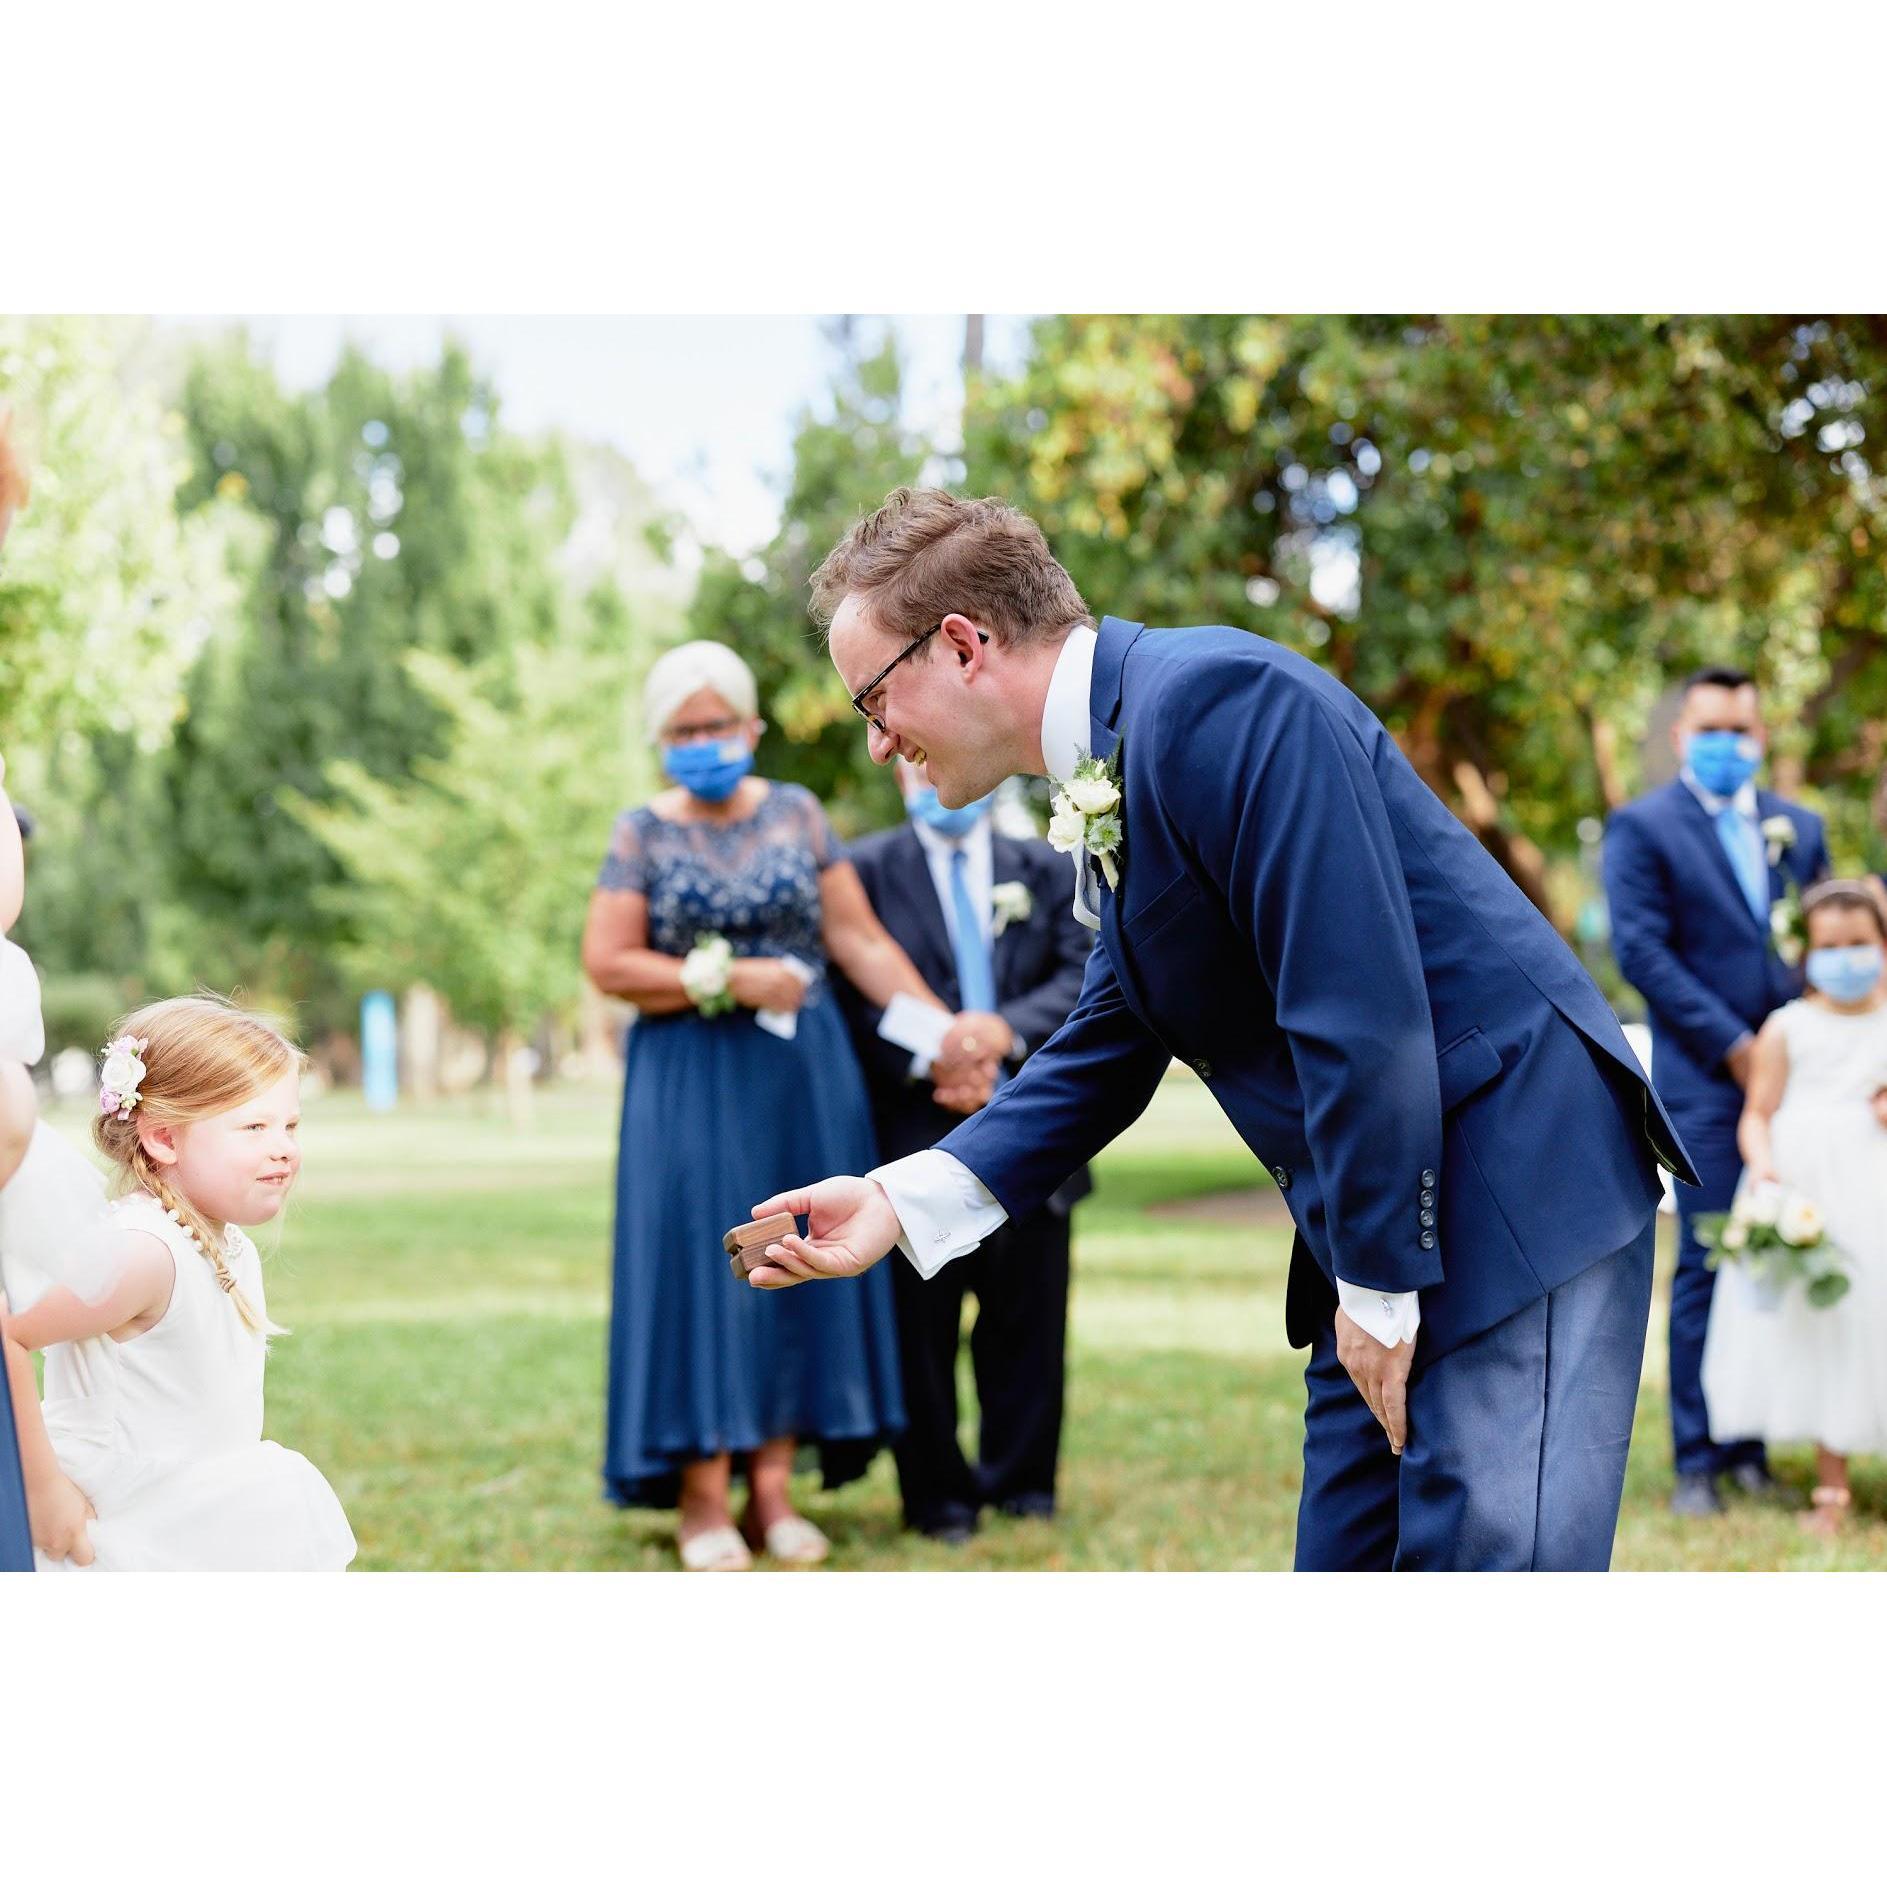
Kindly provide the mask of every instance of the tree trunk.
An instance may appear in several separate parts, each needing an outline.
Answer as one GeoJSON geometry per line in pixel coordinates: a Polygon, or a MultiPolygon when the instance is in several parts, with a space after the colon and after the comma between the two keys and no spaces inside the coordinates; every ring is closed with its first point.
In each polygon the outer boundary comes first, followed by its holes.
{"type": "Polygon", "coordinates": [[[1553,915],[1547,893],[1545,856],[1535,842],[1500,826],[1498,802],[1479,769],[1463,758],[1455,763],[1453,771],[1465,822],[1531,901],[1551,920],[1553,915]]]}
{"type": "Polygon", "coordinates": [[[515,1030],[506,1029],[499,1032],[495,1054],[495,1073],[503,1086],[508,1120],[513,1128],[524,1128],[530,1125],[534,1116],[534,1093],[525,1044],[515,1030]]]}

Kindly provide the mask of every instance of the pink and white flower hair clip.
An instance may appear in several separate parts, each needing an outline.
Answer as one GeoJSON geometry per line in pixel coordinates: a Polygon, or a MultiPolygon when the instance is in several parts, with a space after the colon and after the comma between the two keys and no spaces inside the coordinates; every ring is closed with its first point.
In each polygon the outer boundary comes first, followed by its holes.
{"type": "Polygon", "coordinates": [[[140,1101],[140,1087],[148,1071],[141,1057],[148,1045],[147,1040],[123,1035],[104,1045],[99,1102],[101,1114],[128,1121],[140,1101]]]}

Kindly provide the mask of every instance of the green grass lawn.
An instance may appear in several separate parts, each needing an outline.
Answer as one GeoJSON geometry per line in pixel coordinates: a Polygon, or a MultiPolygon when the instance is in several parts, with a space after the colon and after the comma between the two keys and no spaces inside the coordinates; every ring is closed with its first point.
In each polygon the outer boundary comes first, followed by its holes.
{"type": "MultiPolygon", "coordinates": [[[[609,1507],[598,1490],[616,1105],[613,1093],[563,1088],[542,1095],[535,1124],[517,1132],[483,1098],[376,1118],[350,1096],[327,1097],[308,1109],[306,1172],[269,1271],[271,1314],[294,1329],[270,1358],[268,1432],[319,1464],[343,1498],[360,1542],[360,1568],[663,1569],[674,1566],[670,1518],[609,1507]]],[[[969,1548],[945,1549],[900,1534],[895,1479],[887,1456],[861,1481],[829,1497],[805,1477],[801,1504],[832,1536],[839,1568],[1266,1569],[1289,1566],[1299,1470],[1303,1359],[1284,1344],[1282,1301],[1290,1232],[1281,1222],[1221,1224],[1149,1211],[1163,1202],[1268,1183],[1197,1083],[1172,1080],[1143,1121],[1101,1160],[1098,1195],[1078,1212],[1060,1519],[1054,1523],[991,1520],[969,1548]]],[[[1653,1329],[1615,1564],[1632,1569],[1887,1567],[1887,1471],[1864,1463],[1856,1476],[1858,1518],[1839,1546],[1804,1537],[1793,1514],[1741,1503],[1716,1522],[1678,1524],[1663,1511],[1670,1475],[1661,1312],[1653,1329]]],[[[1798,1490],[1810,1483],[1810,1454],[1785,1451],[1777,1469],[1798,1490]]]]}

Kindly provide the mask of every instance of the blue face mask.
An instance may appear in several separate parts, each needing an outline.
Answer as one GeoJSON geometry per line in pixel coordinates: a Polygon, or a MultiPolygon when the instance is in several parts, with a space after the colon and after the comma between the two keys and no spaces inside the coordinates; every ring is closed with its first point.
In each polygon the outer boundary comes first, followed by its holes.
{"type": "Polygon", "coordinates": [[[666,776],[697,798],[714,804],[727,800],[753,768],[754,756],[747,744],[738,738],[665,745],[661,753],[666,776]]]}
{"type": "Polygon", "coordinates": [[[1863,1001],[1878,984],[1883,970],[1883,949],[1878,945],[1818,948],[1807,952],[1805,967],[1808,982],[1816,989],[1837,1003],[1849,1004],[1863,1001]]]}
{"type": "Polygon", "coordinates": [[[1731,797],[1754,776],[1761,762],[1760,746],[1753,736],[1730,730],[1709,730],[1691,733],[1687,738],[1685,752],[1686,763],[1699,784],[1711,793],[1726,798],[1731,797]]]}
{"type": "Polygon", "coordinates": [[[913,793],[906,801],[907,811],[911,817],[945,836],[955,838],[965,836],[985,814],[994,802],[995,795],[991,794],[962,808],[951,809],[941,806],[935,787],[925,786],[913,793]]]}

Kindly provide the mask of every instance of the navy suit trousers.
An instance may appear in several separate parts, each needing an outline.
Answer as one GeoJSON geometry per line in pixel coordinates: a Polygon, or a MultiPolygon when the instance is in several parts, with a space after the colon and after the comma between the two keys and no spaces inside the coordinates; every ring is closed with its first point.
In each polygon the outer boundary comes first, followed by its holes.
{"type": "Polygon", "coordinates": [[[1314,1338],[1309,1363],[1304,1475],[1296,1553],[1297,1570],[1478,1570],[1603,1571],[1609,1566],[1635,1410],[1652,1285],[1654,1219],[1624,1247],[1417,1372],[1409,1386],[1409,1443],[1399,1460],[1337,1357],[1333,1318],[1314,1338]]]}
{"type": "Polygon", "coordinates": [[[1701,1367],[1715,1280],[1694,1230],[1697,1215],[1728,1210],[1743,1169],[1735,1138],[1742,1095],[1732,1088],[1723,1106],[1708,1111],[1688,1109],[1677,1121],[1702,1185],[1675,1184],[1680,1230],[1677,1265],[1672,1281],[1669,1321],[1669,1396],[1675,1470],[1681,1474],[1720,1474],[1747,1461],[1762,1462],[1766,1453],[1760,1440],[1712,1438],[1701,1380],[1701,1367]]]}
{"type": "Polygon", "coordinates": [[[4,1372],[0,1369],[0,1572],[35,1570],[31,1537],[11,1401],[4,1372]]]}

